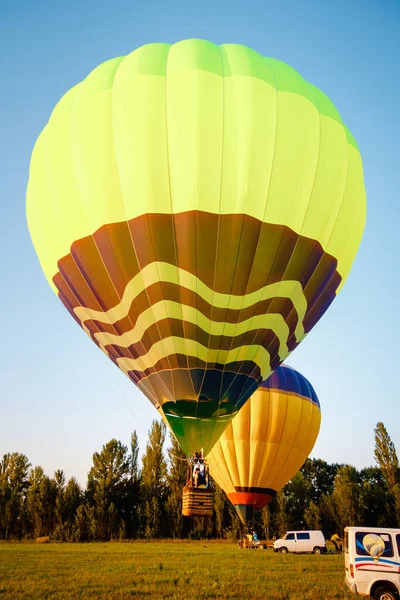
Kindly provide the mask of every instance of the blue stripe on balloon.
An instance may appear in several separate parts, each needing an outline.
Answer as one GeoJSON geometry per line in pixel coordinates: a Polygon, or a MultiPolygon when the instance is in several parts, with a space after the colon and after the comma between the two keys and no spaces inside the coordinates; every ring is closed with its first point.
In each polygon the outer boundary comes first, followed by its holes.
{"type": "Polygon", "coordinates": [[[294,393],[310,400],[319,407],[320,405],[318,398],[312,386],[306,378],[294,369],[286,365],[282,365],[277,368],[268,379],[261,383],[260,389],[269,389],[282,390],[283,392],[294,393]]]}

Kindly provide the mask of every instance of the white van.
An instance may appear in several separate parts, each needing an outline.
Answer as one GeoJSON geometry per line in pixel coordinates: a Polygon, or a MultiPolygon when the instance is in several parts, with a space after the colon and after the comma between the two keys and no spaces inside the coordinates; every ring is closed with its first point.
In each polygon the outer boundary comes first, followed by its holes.
{"type": "Polygon", "coordinates": [[[283,538],[275,541],[273,546],[275,552],[287,553],[288,552],[310,552],[316,554],[320,554],[326,552],[326,542],[322,531],[318,530],[313,531],[295,531],[287,532],[283,538]]]}
{"type": "Polygon", "coordinates": [[[398,600],[400,592],[400,529],[391,529],[368,527],[346,527],[344,534],[344,544],[346,583],[350,590],[361,595],[369,596],[375,600],[398,600]]]}

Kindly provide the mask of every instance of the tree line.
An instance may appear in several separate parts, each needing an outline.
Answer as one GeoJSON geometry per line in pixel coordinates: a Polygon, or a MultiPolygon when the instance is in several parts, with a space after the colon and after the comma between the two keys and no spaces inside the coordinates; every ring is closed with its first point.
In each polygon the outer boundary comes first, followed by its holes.
{"type": "MultiPolygon", "coordinates": [[[[5,454],[0,463],[0,539],[9,540],[35,539],[41,537],[66,542],[81,542],[149,538],[223,538],[238,539],[243,533],[243,528],[232,506],[221,489],[215,483],[214,492],[214,513],[212,518],[190,518],[181,516],[182,490],[186,482],[187,468],[185,456],[172,435],[168,441],[165,424],[153,420],[144,454],[140,460],[137,434],[133,431],[129,448],[114,438],[94,454],[85,490],[73,476],[67,481],[63,470],[58,470],[49,478],[40,466],[32,467],[27,457],[17,452],[5,454]]],[[[378,423],[375,430],[375,454],[376,465],[359,470],[348,464],[330,464],[320,459],[307,459],[302,468],[265,508],[255,513],[253,527],[260,537],[270,539],[274,536],[278,537],[290,529],[322,529],[325,535],[342,534],[345,526],[358,525],[386,527],[400,527],[400,472],[396,449],[383,423],[378,423]]]]}

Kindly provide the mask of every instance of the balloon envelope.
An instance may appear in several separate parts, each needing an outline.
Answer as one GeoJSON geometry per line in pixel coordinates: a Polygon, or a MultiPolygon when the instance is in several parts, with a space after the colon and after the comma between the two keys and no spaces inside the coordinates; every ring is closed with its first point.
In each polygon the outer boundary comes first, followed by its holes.
{"type": "Polygon", "coordinates": [[[244,524],[252,518],[254,508],[263,508],[290,479],[302,465],[314,446],[319,431],[321,418],[319,401],[312,386],[303,375],[286,365],[282,365],[264,382],[239,411],[206,458],[213,478],[226,493],[244,524]]]}
{"type": "Polygon", "coordinates": [[[71,314],[93,341],[144,393],[168,421],[187,454],[203,446],[206,453],[247,398],[295,348],[328,308],[347,276],[361,239],[365,217],[365,197],[361,159],[357,144],[329,99],[284,62],[263,57],[247,47],[231,44],[219,46],[203,40],[188,40],[173,44],[150,44],[101,65],[61,98],[33,149],[27,195],[27,216],[31,236],[47,280],[71,314]]]}

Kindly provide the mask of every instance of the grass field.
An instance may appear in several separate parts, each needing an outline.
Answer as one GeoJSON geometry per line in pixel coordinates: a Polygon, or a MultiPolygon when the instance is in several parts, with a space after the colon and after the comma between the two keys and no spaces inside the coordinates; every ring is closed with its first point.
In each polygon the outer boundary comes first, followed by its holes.
{"type": "Polygon", "coordinates": [[[169,599],[200,600],[204,599],[245,600],[327,600],[354,596],[347,591],[343,582],[344,574],[343,556],[332,554],[318,556],[310,555],[286,555],[276,554],[271,550],[240,550],[234,542],[161,542],[71,544],[0,543],[0,600],[41,599],[83,600],[97,598],[116,600],[139,598],[154,600],[169,599]]]}

